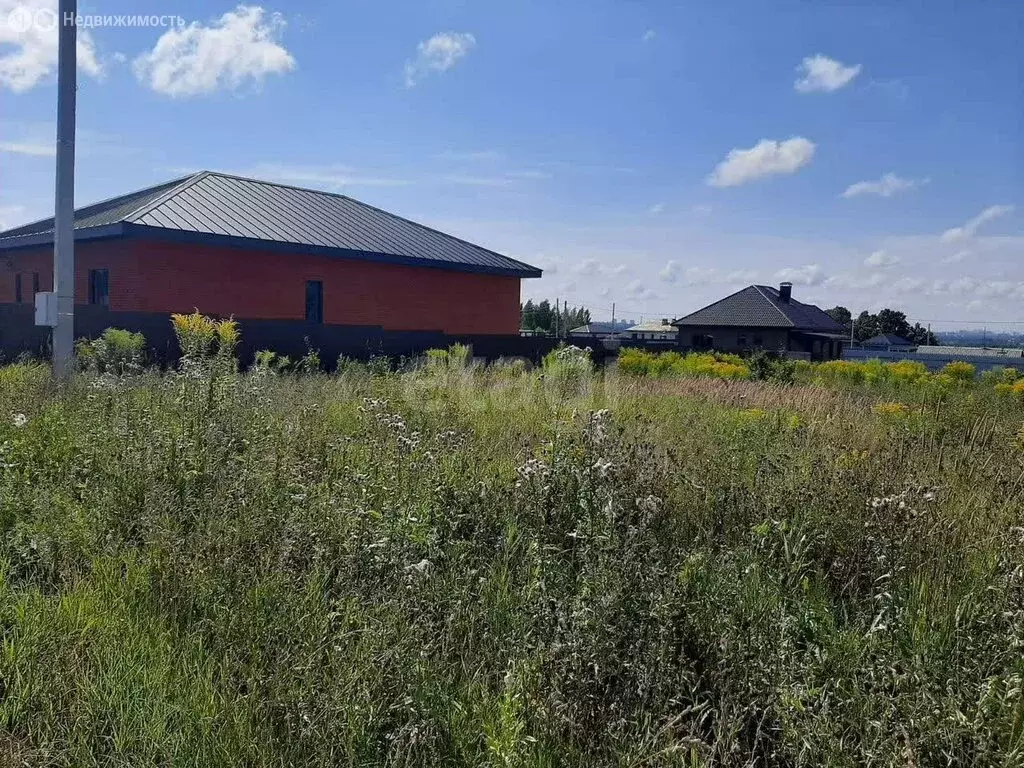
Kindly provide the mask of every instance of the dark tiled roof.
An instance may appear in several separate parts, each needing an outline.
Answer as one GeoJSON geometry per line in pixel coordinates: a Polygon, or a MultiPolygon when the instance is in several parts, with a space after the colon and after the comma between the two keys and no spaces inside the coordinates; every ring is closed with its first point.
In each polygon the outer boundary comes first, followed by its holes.
{"type": "Polygon", "coordinates": [[[803,303],[792,298],[787,302],[782,301],[776,288],[768,286],[750,286],[680,319],[674,321],[672,325],[717,326],[771,328],[787,328],[824,333],[842,333],[844,328],[817,306],[803,303]]]}
{"type": "MultiPolygon", "coordinates": [[[[349,257],[527,277],[540,277],[539,269],[341,195],[206,171],[76,210],[75,230],[118,224],[128,225],[124,233],[157,234],[162,231],[216,239],[302,247],[349,257]]],[[[0,233],[0,249],[24,244],[9,239],[49,235],[52,242],[53,218],[0,233]]]]}

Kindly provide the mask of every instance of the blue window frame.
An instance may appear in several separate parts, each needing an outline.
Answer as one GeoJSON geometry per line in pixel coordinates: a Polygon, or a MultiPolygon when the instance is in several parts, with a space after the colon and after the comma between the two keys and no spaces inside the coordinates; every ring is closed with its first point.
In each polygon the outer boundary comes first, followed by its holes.
{"type": "Polygon", "coordinates": [[[89,271],[89,305],[109,306],[109,273],[108,269],[94,269],[89,271]]]}
{"type": "Polygon", "coordinates": [[[323,285],[322,281],[316,280],[306,282],[306,303],[305,318],[308,323],[312,323],[319,324],[323,323],[323,285]]]}

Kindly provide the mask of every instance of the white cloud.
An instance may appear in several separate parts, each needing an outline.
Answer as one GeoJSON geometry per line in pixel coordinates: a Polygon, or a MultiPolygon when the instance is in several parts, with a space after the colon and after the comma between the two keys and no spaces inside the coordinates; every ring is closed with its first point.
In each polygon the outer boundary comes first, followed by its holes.
{"type": "Polygon", "coordinates": [[[941,235],[941,240],[948,243],[965,241],[975,236],[982,224],[1012,212],[1014,208],[1012,205],[994,205],[989,207],[960,227],[955,227],[947,230],[941,235]]]}
{"type": "Polygon", "coordinates": [[[962,250],[943,257],[940,261],[944,264],[949,264],[960,263],[968,257],[972,255],[972,252],[968,250],[962,250]]]}
{"type": "Polygon", "coordinates": [[[665,204],[660,202],[653,205],[648,209],[648,213],[652,215],[657,215],[665,211],[665,204]]]}
{"type": "Polygon", "coordinates": [[[658,294],[651,290],[639,279],[635,279],[628,284],[625,289],[626,294],[631,298],[639,300],[645,300],[657,298],[658,294]]]}
{"type": "Polygon", "coordinates": [[[697,204],[691,207],[691,212],[698,217],[705,218],[709,217],[713,212],[713,207],[708,204],[697,204]]]}
{"type": "Polygon", "coordinates": [[[848,290],[860,290],[878,287],[882,285],[886,282],[886,275],[881,272],[875,272],[873,273],[855,273],[857,274],[843,273],[832,276],[826,279],[823,284],[827,287],[848,290]]]}
{"type": "Polygon", "coordinates": [[[778,281],[787,281],[796,284],[811,286],[820,285],[824,280],[824,276],[820,267],[816,263],[799,267],[794,267],[784,268],[778,271],[775,276],[778,281]]]}
{"type": "Polygon", "coordinates": [[[908,190],[925,183],[927,180],[904,179],[893,173],[886,173],[878,181],[862,181],[851,184],[841,195],[845,198],[851,198],[862,195],[872,194],[887,198],[892,196],[898,192],[908,190]]]}
{"type": "MultiPolygon", "coordinates": [[[[29,90],[49,76],[56,69],[58,58],[58,0],[0,0],[0,46],[12,46],[14,50],[0,57],[0,85],[18,93],[29,90]]],[[[77,59],[79,71],[96,78],[102,77],[102,68],[99,63],[93,38],[89,30],[79,29],[77,33],[77,59]]]]}
{"type": "Polygon", "coordinates": [[[870,267],[887,267],[899,263],[900,257],[892,255],[883,250],[877,250],[868,256],[864,261],[864,265],[870,267]]]}
{"type": "Polygon", "coordinates": [[[412,184],[412,180],[363,172],[347,166],[336,165],[314,166],[296,166],[271,163],[261,163],[237,173],[242,176],[267,179],[284,183],[330,190],[338,190],[351,186],[374,187],[385,187],[406,186],[412,184]]]}
{"type": "Polygon", "coordinates": [[[914,294],[919,292],[926,286],[928,281],[922,278],[910,277],[902,277],[888,285],[888,290],[896,294],[914,294]]]}
{"type": "Polygon", "coordinates": [[[0,152],[40,157],[50,157],[55,155],[56,151],[56,145],[25,141],[0,141],[0,152]]]}
{"type": "Polygon", "coordinates": [[[625,264],[610,265],[595,258],[591,257],[586,257],[570,267],[570,272],[583,277],[595,278],[600,276],[607,277],[620,277],[628,270],[625,264]]]}
{"type": "Polygon", "coordinates": [[[768,176],[793,173],[810,162],[815,152],[815,144],[804,137],[794,137],[784,141],[763,139],[750,149],[731,149],[725,160],[721,162],[707,179],[709,185],[719,187],[728,187],[740,185],[768,176]]]}
{"type": "Polygon", "coordinates": [[[467,33],[446,32],[437,34],[418,45],[416,57],[405,64],[404,74],[406,87],[413,87],[428,74],[446,72],[475,47],[476,41],[474,35],[467,33]]]}
{"type": "Polygon", "coordinates": [[[679,264],[674,260],[669,260],[660,271],[658,276],[661,281],[671,284],[675,283],[677,281],[679,274],[679,264]]]}
{"type": "Polygon", "coordinates": [[[819,92],[832,92],[841,88],[848,84],[857,76],[861,69],[861,65],[849,66],[821,54],[804,58],[797,70],[803,76],[794,82],[794,86],[797,91],[802,93],[819,92]]]}
{"type": "Polygon", "coordinates": [[[645,43],[650,41],[655,38],[657,33],[654,29],[649,29],[644,32],[641,41],[645,43]]]}
{"type": "Polygon", "coordinates": [[[687,284],[693,286],[729,285],[754,283],[757,279],[756,270],[740,269],[723,272],[715,268],[691,267],[684,272],[684,279],[687,284]]]}
{"type": "Polygon", "coordinates": [[[248,83],[259,85],[268,75],[288,72],[295,68],[295,59],[277,40],[285,25],[283,17],[277,13],[267,14],[262,7],[240,5],[206,27],[196,22],[184,27],[172,28],[161,36],[152,50],[135,58],[132,67],[138,79],[156,92],[173,97],[185,97],[211,93],[220,90],[235,90],[248,83]]]}

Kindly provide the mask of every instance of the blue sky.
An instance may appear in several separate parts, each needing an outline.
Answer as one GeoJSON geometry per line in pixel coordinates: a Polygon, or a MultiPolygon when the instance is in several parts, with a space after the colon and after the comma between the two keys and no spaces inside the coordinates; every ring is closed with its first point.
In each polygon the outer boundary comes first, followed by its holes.
{"type": "MultiPolygon", "coordinates": [[[[206,168],[345,193],[545,268],[544,279],[524,282],[524,297],[561,297],[606,317],[613,301],[622,317],[681,315],[747,284],[792,279],[796,298],[860,309],[894,305],[935,326],[1024,321],[1024,58],[1020,44],[1024,10],[1017,0],[950,2],[568,2],[433,0],[410,2],[301,2],[242,6],[214,1],[79,0],[82,16],[155,15],[175,21],[152,26],[106,25],[80,30],[78,205],[206,168]]],[[[52,213],[56,35],[44,22],[57,0],[0,0],[0,225],[9,226],[52,213]]]]}

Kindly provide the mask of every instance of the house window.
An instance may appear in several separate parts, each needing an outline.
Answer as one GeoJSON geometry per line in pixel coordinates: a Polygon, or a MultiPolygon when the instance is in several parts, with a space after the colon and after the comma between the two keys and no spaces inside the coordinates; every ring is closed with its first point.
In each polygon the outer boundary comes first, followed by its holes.
{"type": "Polygon", "coordinates": [[[23,302],[22,283],[22,275],[19,273],[15,273],[15,302],[19,304],[23,302]]]}
{"type": "Polygon", "coordinates": [[[737,345],[742,348],[747,346],[747,338],[746,334],[738,334],[737,339],[737,345]]]}
{"type": "Polygon", "coordinates": [[[758,348],[762,348],[764,343],[762,336],[754,336],[754,346],[758,348]]]}
{"type": "Polygon", "coordinates": [[[33,297],[40,292],[40,278],[38,272],[33,272],[32,283],[33,297]]]}
{"type": "Polygon", "coordinates": [[[89,271],[89,295],[88,300],[90,305],[109,306],[109,273],[108,269],[94,269],[89,271]]]}
{"type": "Polygon", "coordinates": [[[319,324],[323,322],[323,286],[322,281],[306,281],[306,308],[305,315],[307,323],[312,323],[319,324]]]}

